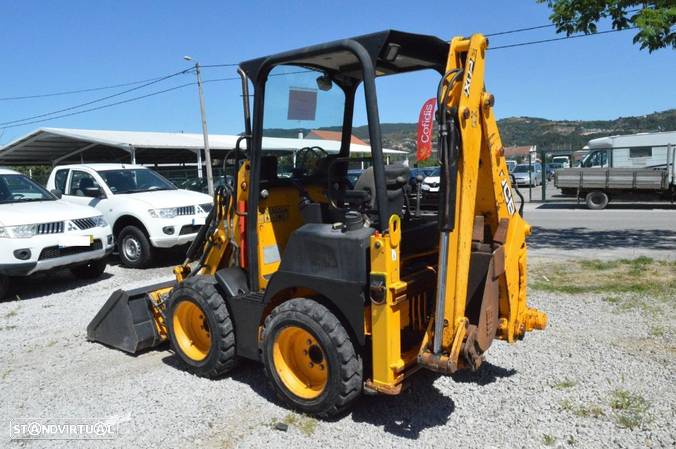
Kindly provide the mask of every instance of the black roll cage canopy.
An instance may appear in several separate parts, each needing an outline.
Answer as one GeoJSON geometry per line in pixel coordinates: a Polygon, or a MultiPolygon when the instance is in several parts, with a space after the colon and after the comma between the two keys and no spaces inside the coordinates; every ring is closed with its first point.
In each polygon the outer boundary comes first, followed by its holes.
{"type": "MultiPolygon", "coordinates": [[[[345,92],[345,101],[340,156],[349,156],[355,95],[358,85],[363,82],[376,193],[376,204],[379,217],[377,227],[380,232],[386,232],[388,225],[386,214],[386,185],[383,152],[375,82],[376,77],[427,69],[433,69],[443,76],[450,43],[433,36],[408,33],[392,30],[375,33],[302,48],[242,62],[238,70],[242,80],[245,131],[250,158],[253,169],[250,174],[250,186],[259,186],[260,172],[255,168],[259,166],[262,152],[263,120],[265,85],[271,70],[278,65],[293,65],[322,71],[345,92]],[[253,85],[255,94],[253,122],[250,115],[248,84],[250,80],[253,85]]],[[[250,216],[247,221],[247,233],[250,239],[256,236],[256,212],[258,208],[258,188],[250,188],[248,198],[250,216]]],[[[248,259],[252,268],[258,268],[257,245],[253,240],[248,246],[248,259]]],[[[249,275],[252,287],[257,290],[257,277],[249,275]]]]}

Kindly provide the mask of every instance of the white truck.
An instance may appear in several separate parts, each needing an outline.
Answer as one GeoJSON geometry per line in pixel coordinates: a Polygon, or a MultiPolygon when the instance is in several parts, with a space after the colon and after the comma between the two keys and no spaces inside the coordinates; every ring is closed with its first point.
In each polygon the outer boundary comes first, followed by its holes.
{"type": "Polygon", "coordinates": [[[167,248],[187,244],[193,240],[212,208],[212,198],[202,193],[179,189],[159,174],[143,166],[127,164],[80,164],[54,167],[46,187],[55,194],[70,202],[92,206],[102,213],[105,218],[111,225],[122,264],[128,267],[141,268],[148,266],[152,259],[154,248],[167,248]]]}
{"type": "Polygon", "coordinates": [[[669,132],[645,133],[622,136],[614,136],[590,140],[587,146],[590,152],[582,159],[579,167],[557,170],[554,178],[556,187],[560,189],[564,195],[571,195],[583,198],[590,209],[603,209],[613,199],[653,200],[658,199],[673,201],[676,194],[676,173],[674,161],[676,157],[676,131],[669,132]]]}
{"type": "Polygon", "coordinates": [[[11,278],[27,276],[37,272],[67,268],[77,277],[91,279],[100,276],[106,269],[106,256],[112,252],[114,243],[111,228],[100,212],[90,207],[73,204],[60,200],[42,187],[27,177],[12,170],[0,168],[0,300],[5,298],[8,291],[11,278]]]}

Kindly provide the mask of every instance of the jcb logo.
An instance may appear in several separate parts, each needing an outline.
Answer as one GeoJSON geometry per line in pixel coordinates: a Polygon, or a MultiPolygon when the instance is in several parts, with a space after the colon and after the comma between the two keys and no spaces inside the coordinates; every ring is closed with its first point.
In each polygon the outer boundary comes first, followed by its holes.
{"type": "Polygon", "coordinates": [[[506,180],[503,179],[501,182],[502,191],[503,195],[509,214],[513,215],[515,211],[515,206],[512,194],[511,189],[506,180]]]}
{"type": "Polygon", "coordinates": [[[474,66],[474,58],[473,58],[469,60],[467,67],[467,72],[465,80],[463,87],[463,91],[466,96],[469,97],[470,95],[470,91],[472,79],[472,74],[474,66]]]}

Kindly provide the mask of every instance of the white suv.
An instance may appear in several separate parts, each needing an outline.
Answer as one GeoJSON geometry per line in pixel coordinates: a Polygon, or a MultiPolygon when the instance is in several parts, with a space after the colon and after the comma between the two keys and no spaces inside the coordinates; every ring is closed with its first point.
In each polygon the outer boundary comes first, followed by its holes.
{"type": "Polygon", "coordinates": [[[0,168],[0,299],[4,299],[8,289],[10,277],[31,275],[35,272],[69,267],[74,275],[81,278],[95,278],[101,275],[106,267],[105,256],[113,251],[113,238],[112,231],[100,212],[90,207],[75,205],[60,200],[30,179],[23,175],[11,170],[0,168]]]}
{"type": "Polygon", "coordinates": [[[185,244],[193,241],[212,207],[212,197],[201,193],[177,189],[172,183],[153,171],[143,166],[126,164],[82,164],[55,167],[50,176],[46,187],[67,201],[91,206],[100,211],[112,227],[122,263],[127,267],[140,268],[147,266],[152,259],[153,248],[167,248],[185,244]]]}

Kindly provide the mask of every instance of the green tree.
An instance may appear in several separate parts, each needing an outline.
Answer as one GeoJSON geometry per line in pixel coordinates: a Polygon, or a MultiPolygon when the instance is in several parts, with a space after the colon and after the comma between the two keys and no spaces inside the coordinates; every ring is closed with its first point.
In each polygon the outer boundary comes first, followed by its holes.
{"type": "Polygon", "coordinates": [[[593,34],[597,32],[597,24],[601,19],[609,18],[612,24],[612,28],[616,30],[637,28],[639,32],[633,37],[633,42],[640,45],[641,50],[646,48],[651,52],[658,49],[671,47],[676,49],[676,33],[672,29],[676,23],[676,2],[672,0],[635,1],[627,0],[537,0],[538,3],[545,3],[553,10],[550,19],[557,28],[557,32],[565,32],[568,36],[575,33],[593,34]]]}

